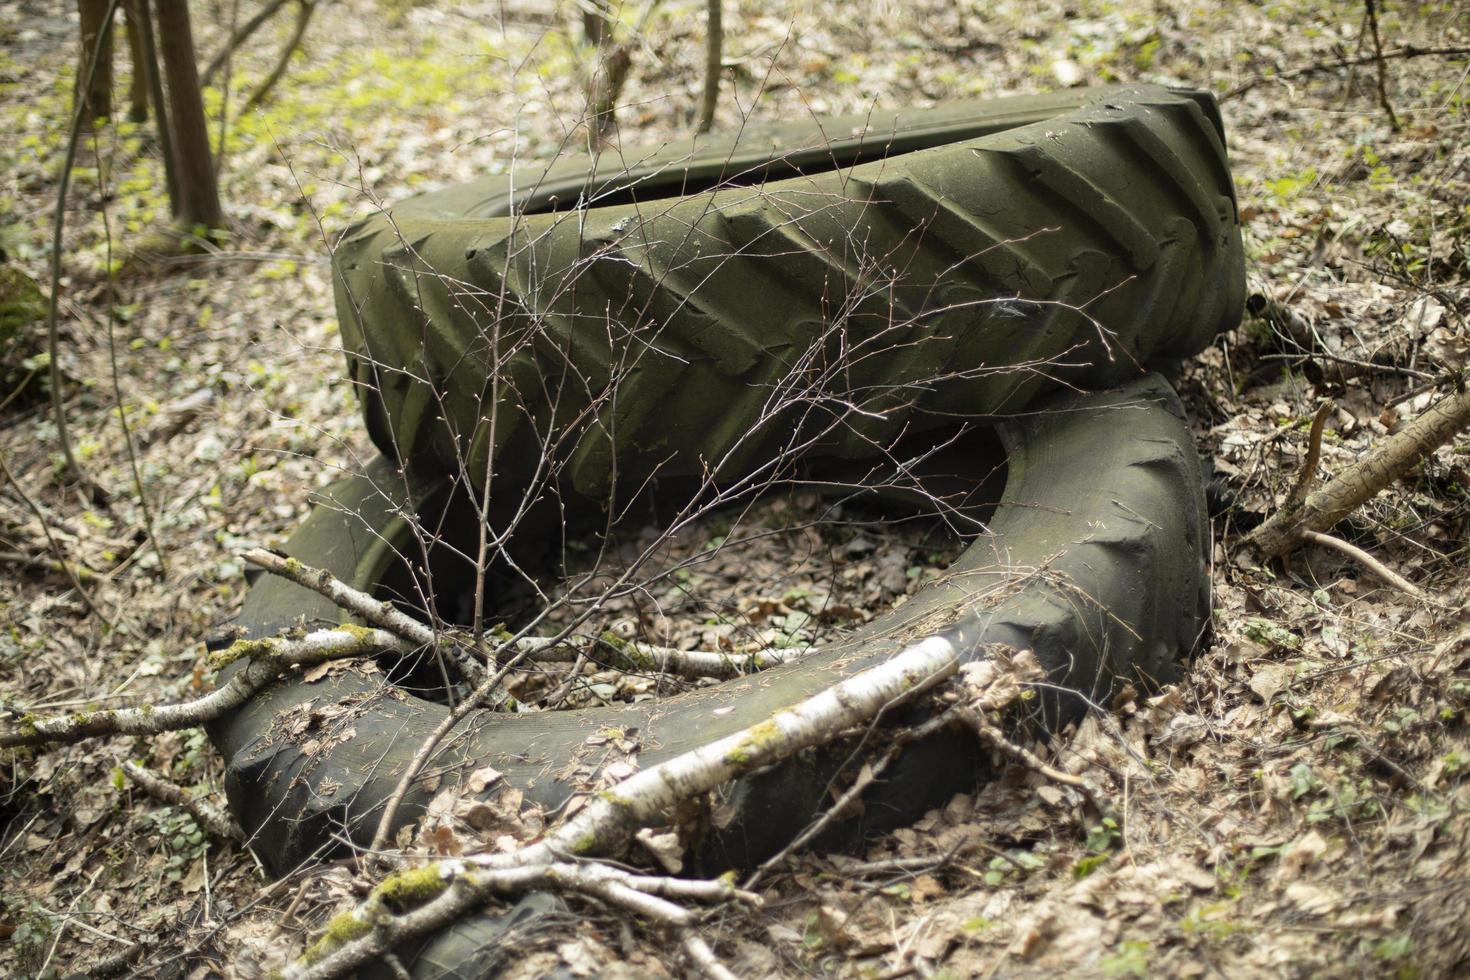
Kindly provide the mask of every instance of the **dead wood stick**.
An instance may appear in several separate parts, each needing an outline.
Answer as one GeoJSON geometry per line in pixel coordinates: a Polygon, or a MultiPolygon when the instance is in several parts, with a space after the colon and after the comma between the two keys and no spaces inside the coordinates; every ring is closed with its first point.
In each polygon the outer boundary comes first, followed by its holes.
{"type": "Polygon", "coordinates": [[[1390,569],[1367,552],[1337,537],[1312,530],[1303,530],[1302,540],[1333,549],[1357,562],[1382,581],[1417,599],[1427,599],[1426,593],[1410,581],[1390,569]]]}
{"type": "Polygon", "coordinates": [[[288,0],[272,0],[257,13],[232,33],[230,37],[216,54],[212,57],[200,76],[200,85],[205,88],[211,84],[214,76],[234,54],[255,32],[284,7],[288,0]]]}
{"type": "Polygon", "coordinates": [[[263,104],[275,86],[286,73],[291,59],[302,43],[315,8],[315,0],[298,0],[297,16],[291,36],[282,48],[275,66],[271,72],[249,96],[241,112],[247,113],[263,104]]]}
{"type": "Polygon", "coordinates": [[[247,656],[250,662],[219,689],[195,700],[174,704],[78,712],[42,719],[23,717],[13,730],[0,731],[0,748],[73,743],[87,738],[117,735],[151,735],[166,731],[196,727],[234,710],[289,670],[334,660],[371,656],[385,649],[411,652],[415,646],[384,630],[345,627],[310,633],[298,638],[283,637],[239,640],[215,657],[219,666],[247,656]]]}
{"type": "Polygon", "coordinates": [[[1377,91],[1380,104],[1387,114],[1393,131],[1397,132],[1402,128],[1387,93],[1387,67],[1384,55],[1378,21],[1376,0],[1365,0],[1366,14],[1372,37],[1377,73],[1377,91]]]}
{"type": "Polygon", "coordinates": [[[1319,462],[1323,432],[1326,420],[1333,407],[1331,400],[1325,400],[1318,406],[1310,427],[1307,453],[1296,482],[1287,496],[1284,507],[1297,507],[1305,500],[1312,487],[1319,462]]]}
{"type": "Polygon", "coordinates": [[[242,830],[225,811],[202,800],[186,789],[157,775],[135,762],[125,761],[121,768],[126,777],[160,802],[178,806],[190,815],[201,828],[211,835],[221,840],[242,841],[244,837],[242,830]]]}
{"type": "Polygon", "coordinates": [[[742,887],[752,891],[766,874],[823,832],[834,822],[845,817],[864,792],[881,777],[888,767],[899,755],[904,746],[924,738],[954,723],[962,706],[954,705],[917,726],[899,733],[882,757],[861,769],[853,782],[830,807],[778,852],[760,864],[743,882],[742,887]]]}
{"type": "Polygon", "coordinates": [[[1264,557],[1275,557],[1288,552],[1302,541],[1304,531],[1325,531],[1407,472],[1422,458],[1470,424],[1470,387],[1450,394],[1309,496],[1296,507],[1283,507],[1247,536],[1244,542],[1264,557]]]}
{"type": "Polygon", "coordinates": [[[1455,650],[1470,645],[1470,625],[1435,646],[1430,652],[1432,659],[1428,669],[1430,673],[1437,670],[1445,657],[1455,650]]]}

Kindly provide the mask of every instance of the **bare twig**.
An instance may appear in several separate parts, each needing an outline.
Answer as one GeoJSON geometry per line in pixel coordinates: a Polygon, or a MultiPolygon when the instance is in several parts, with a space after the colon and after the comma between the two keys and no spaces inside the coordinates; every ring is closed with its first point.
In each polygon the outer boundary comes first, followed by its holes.
{"type": "Polygon", "coordinates": [[[22,487],[9,467],[4,453],[0,451],[0,473],[11,485],[37,520],[47,541],[48,546],[54,556],[56,565],[68,577],[79,596],[90,611],[110,627],[112,622],[102,611],[82,584],[81,575],[66,559],[65,553],[53,535],[44,514],[34,500],[22,487]]]}
{"type": "Polygon", "coordinates": [[[54,215],[50,269],[51,279],[48,302],[47,323],[50,393],[58,441],[69,477],[79,477],[82,472],[73,452],[66,422],[60,370],[58,365],[59,343],[58,315],[66,204],[81,129],[88,114],[86,97],[99,71],[100,59],[112,29],[121,0],[109,0],[87,70],[86,78],[80,81],[58,182],[54,215]]]}
{"type": "MultiPolygon", "coordinates": [[[[161,577],[167,578],[169,571],[167,559],[158,535],[139,464],[136,444],[123,393],[117,354],[116,335],[117,306],[114,294],[115,286],[111,226],[105,196],[100,211],[104,233],[107,293],[106,301],[107,349],[111,386],[125,451],[145,531],[159,564],[158,570],[161,577]]],[[[93,147],[99,174],[104,172],[100,153],[94,140],[93,147]]]]}
{"type": "Polygon", "coordinates": [[[153,773],[144,767],[132,761],[124,761],[122,771],[129,779],[155,798],[165,803],[178,806],[189,814],[201,828],[211,835],[222,840],[242,841],[245,835],[227,812],[197,797],[189,791],[153,773]]]}
{"type": "Polygon", "coordinates": [[[1285,81],[1314,74],[1319,74],[1366,64],[1381,63],[1391,60],[1410,59],[1421,57],[1456,57],[1470,53],[1470,46],[1451,46],[1427,48],[1410,44],[1398,49],[1370,55],[1315,63],[1269,75],[1256,75],[1227,92],[1221,97],[1221,101],[1227,101],[1238,97],[1267,81],[1285,81]]]}
{"type": "Polygon", "coordinates": [[[381,852],[385,847],[398,811],[409,790],[423,768],[430,760],[444,738],[469,714],[483,705],[499,688],[503,680],[528,654],[523,652],[513,657],[480,683],[476,688],[447,714],[430,734],[423,739],[410,763],[400,776],[393,792],[386,802],[369,849],[370,854],[381,852]]]}
{"type": "Polygon", "coordinates": [[[815,646],[782,650],[764,650],[747,653],[727,653],[719,651],[683,650],[623,639],[605,633],[602,637],[575,635],[560,639],[541,637],[522,637],[508,641],[508,648],[528,655],[528,659],[541,663],[574,663],[580,654],[597,660],[596,650],[610,651],[612,666],[626,671],[671,674],[691,679],[706,678],[727,679],[759,671],[818,652],[815,646]]]}
{"type": "Polygon", "coordinates": [[[1430,652],[1431,660],[1428,670],[1432,672],[1437,670],[1444,658],[1454,651],[1470,645],[1470,625],[1462,629],[1437,645],[1430,652]]]}
{"type": "Polygon", "coordinates": [[[601,864],[560,862],[487,871],[460,860],[444,860],[424,867],[398,872],[384,880],[358,908],[344,913],[329,925],[324,936],[283,974],[291,980],[324,980],[345,975],[360,965],[376,961],[405,937],[421,935],[474,911],[494,895],[537,889],[584,894],[683,937],[685,951],[701,970],[719,962],[697,936],[689,943],[697,917],[670,899],[716,904],[737,899],[758,906],[760,898],[738,890],[726,879],[696,880],[647,876],[601,864]],[[395,915],[393,908],[405,895],[434,896],[414,910],[395,915]]]}
{"type": "Polygon", "coordinates": [[[249,96],[241,111],[248,112],[262,105],[276,85],[287,71],[290,59],[301,45],[315,9],[315,0],[297,0],[298,4],[297,18],[294,25],[292,34],[282,49],[276,64],[270,73],[249,96]]]}
{"type": "Polygon", "coordinates": [[[980,711],[965,710],[960,713],[960,718],[973,729],[984,743],[1008,756],[1051,781],[1075,788],[1090,796],[1091,790],[1080,777],[1061,771],[1050,765],[1022,745],[1012,741],[996,726],[988,721],[980,711]]]}
{"type": "MultiPolygon", "coordinates": [[[[378,600],[343,583],[325,571],[263,549],[250,549],[240,555],[245,561],[326,597],[348,612],[420,647],[438,650],[445,635],[404,613],[389,603],[378,600]]],[[[472,680],[478,680],[484,675],[481,666],[456,644],[444,642],[459,669],[472,680]]]]}
{"type": "Polygon", "coordinates": [[[261,10],[234,31],[218,52],[212,57],[201,74],[200,84],[206,87],[210,85],[215,74],[223,68],[242,44],[246,41],[262,26],[286,5],[289,0],[270,0],[261,10]]]}
{"type": "Polygon", "coordinates": [[[1376,0],[1365,0],[1367,20],[1370,28],[1377,74],[1377,92],[1381,106],[1388,115],[1391,128],[1395,133],[1400,130],[1401,125],[1387,94],[1386,79],[1387,67],[1383,52],[1378,22],[1376,0]]]}

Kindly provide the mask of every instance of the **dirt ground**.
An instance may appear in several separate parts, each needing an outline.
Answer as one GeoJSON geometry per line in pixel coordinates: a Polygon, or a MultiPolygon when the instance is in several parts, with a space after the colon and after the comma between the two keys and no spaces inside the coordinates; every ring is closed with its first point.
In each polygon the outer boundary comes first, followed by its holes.
{"type": "MultiPolygon", "coordinates": [[[[1463,378],[1470,349],[1470,62],[1465,54],[1403,54],[1470,46],[1470,23],[1456,3],[1378,3],[1385,63],[1334,67],[1372,52],[1360,3],[913,2],[765,4],[725,4],[727,82],[717,123],[790,118],[1121,80],[1200,86],[1221,95],[1244,219],[1254,316],[1186,366],[1179,386],[1230,507],[1215,523],[1215,620],[1184,684],[1125,697],[1043,749],[1055,766],[1085,778],[1087,794],[1021,767],[853,856],[799,855],[764,882],[765,910],[721,912],[704,933],[738,976],[1453,976],[1470,969],[1470,585],[1470,434],[1464,433],[1336,530],[1430,594],[1416,601],[1332,550],[1302,549],[1287,568],[1255,569],[1240,561],[1239,535],[1275,508],[1299,471],[1312,411],[1332,398],[1322,461],[1328,473],[1356,459],[1463,378]]],[[[119,260],[168,211],[149,129],[122,123],[83,143],[66,221],[59,358],[76,454],[109,501],[57,485],[57,428],[44,403],[22,396],[0,411],[0,612],[0,725],[30,712],[184,699],[208,687],[202,639],[232,615],[245,591],[241,550],[278,544],[305,515],[310,493],[373,456],[338,351],[327,260],[331,235],[384,201],[578,143],[591,58],[570,2],[414,5],[412,0],[340,0],[315,12],[302,55],[258,113],[233,115],[290,31],[287,12],[233,58],[227,119],[209,93],[229,229],[202,253],[142,273],[119,260]],[[83,568],[86,600],[46,563],[56,549],[83,568]]],[[[245,848],[206,836],[188,815],[124,785],[115,768],[131,758],[219,803],[220,763],[201,732],[7,755],[0,771],[0,974],[62,977],[143,944],[125,975],[258,977],[282,966],[329,916],[355,900],[345,869],[317,869],[271,885],[245,848]]],[[[715,521],[689,532],[696,543],[728,534],[733,544],[657,595],[648,638],[679,646],[818,642],[916,588],[954,553],[931,529],[849,519],[836,528],[805,528],[816,502],[770,500],[744,519],[753,542],[715,521]]],[[[0,5],[0,240],[9,264],[46,286],[55,197],[74,71],[75,9],[56,0],[0,5]]],[[[668,0],[647,18],[619,115],[623,143],[652,142],[692,129],[703,77],[703,2],[668,0]]],[[[528,940],[523,975],[560,963],[573,975],[680,976],[690,969],[661,937],[587,905],[580,920],[528,940]]],[[[652,694],[653,682],[592,673],[524,681],[526,690],[563,689],[570,704],[652,694]]],[[[210,0],[192,5],[202,56],[256,7],[210,0]]]]}

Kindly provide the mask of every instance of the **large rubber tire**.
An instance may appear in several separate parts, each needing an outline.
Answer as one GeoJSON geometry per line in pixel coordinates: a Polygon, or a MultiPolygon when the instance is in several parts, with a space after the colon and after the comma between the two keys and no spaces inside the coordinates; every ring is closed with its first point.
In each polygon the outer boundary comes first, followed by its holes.
{"type": "Polygon", "coordinates": [[[343,341],[374,441],[387,456],[467,474],[483,487],[487,451],[494,442],[493,485],[518,498],[532,483],[547,432],[558,432],[553,480],[578,493],[601,494],[616,475],[637,487],[651,474],[737,477],[810,439],[809,456],[856,458],[877,454],[897,433],[1012,411],[1062,383],[1095,390],[1135,378],[1152,362],[1192,355],[1240,320],[1245,290],[1239,224],[1219,113],[1209,93],[1129,85],[747,130],[737,136],[534,167],[413,198],[352,228],[335,250],[335,281],[343,341]],[[798,387],[804,396],[785,412],[765,411],[798,387]]]}
{"type": "MultiPolygon", "coordinates": [[[[1208,615],[1207,530],[1199,462],[1177,398],[1164,381],[1153,376],[1097,394],[1052,396],[1001,429],[1009,456],[1005,491],[986,534],[976,539],[941,579],[823,652],[773,670],[661,701],[567,712],[480,715],[469,720],[446,743],[433,767],[448,783],[485,764],[501,770],[510,784],[547,808],[560,807],[577,789],[566,775],[587,748],[586,738],[607,726],[639,729],[639,765],[646,767],[753,723],[895,653],[905,642],[942,631],[973,659],[995,642],[1033,650],[1061,695],[1047,698],[1046,721],[1055,727],[1078,717],[1088,701],[1103,702],[1122,680],[1170,681],[1204,629],[1208,615]]],[[[442,720],[446,709],[351,670],[311,682],[291,681],[269,690],[211,729],[225,760],[229,802],[266,869],[277,875],[316,855],[369,843],[384,801],[422,740],[442,720]]],[[[381,585],[407,545],[412,501],[432,497],[432,481],[406,480],[385,460],[335,485],[289,541],[286,551],[365,590],[381,585]]],[[[805,826],[827,801],[822,790],[848,758],[839,751],[805,755],[739,782],[733,791],[734,820],[702,841],[693,863],[708,871],[747,865],[774,852],[805,826]]],[[[863,818],[842,825],[823,842],[830,846],[903,824],[983,777],[985,767],[973,739],[945,733],[913,745],[868,794],[863,818]]],[[[266,636],[299,624],[336,624],[341,612],[317,594],[276,578],[262,578],[252,587],[237,623],[253,636],[266,636]]],[[[472,977],[478,939],[500,927],[479,919],[431,941],[422,962],[472,977]]],[[[415,790],[397,816],[401,824],[418,818],[428,795],[415,790]]]]}

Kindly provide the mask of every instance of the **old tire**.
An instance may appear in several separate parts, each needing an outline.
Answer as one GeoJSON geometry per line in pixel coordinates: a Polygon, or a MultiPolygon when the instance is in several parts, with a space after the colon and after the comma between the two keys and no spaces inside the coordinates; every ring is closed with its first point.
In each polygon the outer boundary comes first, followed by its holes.
{"type": "Polygon", "coordinates": [[[495,451],[493,485],[519,497],[540,478],[585,495],[603,493],[615,474],[637,487],[652,473],[734,479],[800,445],[807,456],[857,458],[878,454],[897,433],[1012,411],[1062,382],[1093,390],[1137,378],[1151,363],[1193,355],[1240,318],[1245,290],[1239,223],[1219,114],[1211,94],[1146,86],[1118,86],[748,130],[734,137],[536,166],[413,198],[350,229],[333,256],[344,347],[374,441],[387,456],[484,480],[486,453],[495,451]],[[562,440],[549,451],[542,441],[554,430],[562,440]],[[533,472],[548,454],[556,472],[533,472]]]}
{"type": "MultiPolygon", "coordinates": [[[[1176,395],[1155,375],[1103,393],[1049,397],[1002,430],[1009,456],[1005,492],[986,533],[974,541],[944,577],[821,654],[746,678],[658,702],[566,712],[480,715],[458,729],[433,766],[448,781],[491,764],[532,800],[555,809],[577,789],[563,777],[586,747],[587,736],[606,726],[640,729],[642,767],[748,725],[889,655],[915,637],[945,630],[976,658],[990,642],[1033,649],[1061,695],[1048,698],[1047,723],[1065,724],[1126,680],[1171,680],[1205,628],[1208,614],[1207,529],[1199,462],[1176,395]]],[[[369,844],[382,805],[414,751],[446,710],[353,670],[308,683],[298,679],[268,690],[211,730],[225,761],[229,802],[265,867],[275,875],[345,844],[369,844]]],[[[406,495],[423,499],[433,482],[402,478],[386,460],[336,484],[287,543],[288,552],[368,591],[383,581],[406,540],[406,495]]],[[[746,865],[779,849],[825,804],[822,789],[847,758],[834,752],[791,761],[743,780],[733,791],[735,820],[706,839],[695,858],[706,871],[746,865]]],[[[972,738],[942,734],[914,745],[868,795],[865,815],[828,835],[829,846],[902,824],[983,777],[983,762],[972,738]]],[[[270,635],[303,621],[318,626],[340,622],[341,611],[311,591],[268,576],[253,585],[237,623],[254,636],[270,635]]],[[[471,963],[479,937],[499,928],[482,918],[432,940],[425,964],[471,963]]],[[[414,791],[398,815],[403,823],[420,815],[428,794],[414,791]]]]}

